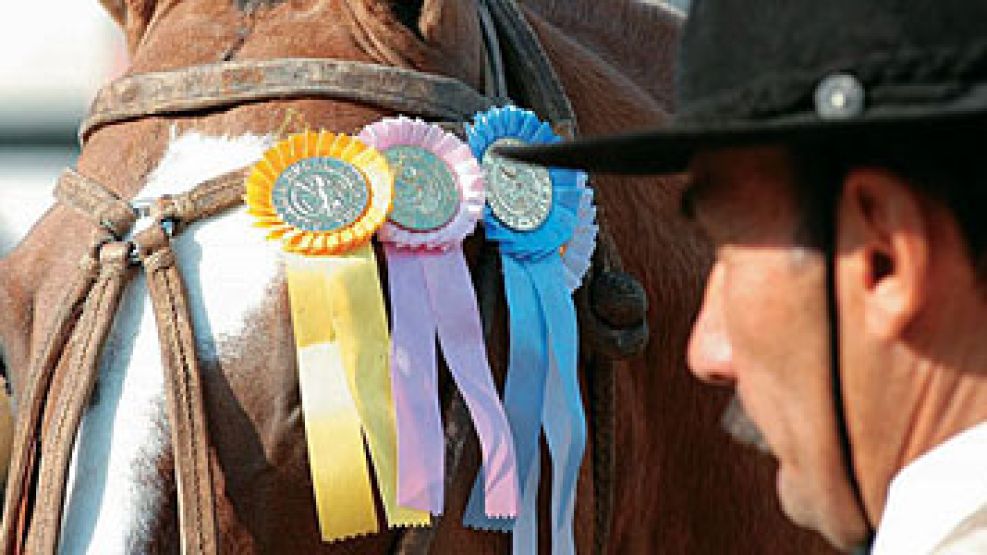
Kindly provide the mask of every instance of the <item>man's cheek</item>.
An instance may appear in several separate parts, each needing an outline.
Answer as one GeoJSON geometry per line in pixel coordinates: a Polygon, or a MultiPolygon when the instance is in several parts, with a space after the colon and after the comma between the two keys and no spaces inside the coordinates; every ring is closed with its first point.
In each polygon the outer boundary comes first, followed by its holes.
{"type": "Polygon", "coordinates": [[[774,303],[771,298],[764,295],[764,284],[755,276],[751,276],[744,272],[734,272],[732,281],[727,282],[724,291],[724,302],[723,307],[725,324],[730,336],[741,350],[747,350],[743,347],[752,342],[757,343],[758,337],[771,328],[771,311],[774,303]]]}

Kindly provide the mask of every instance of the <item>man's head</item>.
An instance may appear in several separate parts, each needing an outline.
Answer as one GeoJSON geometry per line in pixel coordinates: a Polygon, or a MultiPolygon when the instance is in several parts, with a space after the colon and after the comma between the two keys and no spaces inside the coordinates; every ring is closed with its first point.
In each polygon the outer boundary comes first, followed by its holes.
{"type": "Polygon", "coordinates": [[[779,462],[778,491],[784,510],[794,522],[817,529],[843,549],[862,541],[879,522],[891,477],[903,466],[952,435],[987,417],[987,352],[977,338],[987,319],[987,295],[979,280],[985,227],[974,215],[986,209],[987,176],[965,136],[954,133],[947,136],[841,148],[774,146],[712,149],[696,154],[690,167],[694,184],[687,194],[685,209],[716,245],[716,258],[690,342],[689,365],[702,380],[736,387],[741,402],[779,462]],[[840,434],[845,418],[847,446],[840,434]]]}
{"type": "Polygon", "coordinates": [[[987,171],[978,164],[987,114],[987,4],[981,0],[749,0],[696,0],[686,25],[678,68],[678,113],[672,126],[628,135],[523,149],[504,149],[504,153],[530,162],[612,172],[646,174],[689,170],[694,183],[687,196],[696,221],[716,244],[716,259],[689,347],[690,364],[699,378],[736,387],[739,398],[780,463],[778,488],[784,511],[797,522],[817,529],[842,548],[864,541],[881,520],[890,479],[902,467],[947,438],[987,417],[987,343],[978,339],[987,322],[987,285],[980,279],[986,231],[978,216],[987,210],[987,171]]]}
{"type": "Polygon", "coordinates": [[[712,383],[734,387],[746,413],[760,429],[764,442],[780,463],[777,486],[783,510],[796,523],[818,529],[832,542],[842,546],[866,534],[867,527],[861,517],[843,462],[832,395],[827,295],[827,261],[818,245],[806,240],[799,212],[800,202],[792,160],[783,149],[766,147],[721,150],[698,155],[693,167],[693,186],[687,191],[686,210],[715,245],[716,253],[700,312],[695,323],[688,350],[689,366],[697,376],[712,383]]]}

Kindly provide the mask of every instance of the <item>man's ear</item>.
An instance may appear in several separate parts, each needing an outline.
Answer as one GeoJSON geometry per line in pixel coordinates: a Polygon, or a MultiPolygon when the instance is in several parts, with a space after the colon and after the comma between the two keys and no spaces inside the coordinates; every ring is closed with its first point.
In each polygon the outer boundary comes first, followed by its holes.
{"type": "Polygon", "coordinates": [[[125,34],[129,50],[132,55],[142,39],[154,12],[157,0],[99,0],[103,6],[125,34]]]}
{"type": "Polygon", "coordinates": [[[927,213],[923,208],[925,199],[900,177],[886,170],[871,168],[857,168],[850,171],[845,178],[838,218],[839,264],[852,264],[850,283],[843,279],[839,286],[856,288],[867,330],[881,339],[891,340],[901,335],[922,309],[929,296],[931,231],[927,213]]]}

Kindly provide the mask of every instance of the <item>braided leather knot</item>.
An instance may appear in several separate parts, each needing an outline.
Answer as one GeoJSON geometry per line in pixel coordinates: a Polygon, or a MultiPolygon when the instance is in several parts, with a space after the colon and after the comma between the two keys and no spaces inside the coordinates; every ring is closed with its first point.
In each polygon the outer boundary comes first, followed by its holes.
{"type": "Polygon", "coordinates": [[[197,219],[198,213],[197,206],[193,199],[187,194],[182,194],[178,195],[167,195],[160,198],[152,209],[152,215],[156,221],[171,221],[178,223],[189,221],[197,219]]]}

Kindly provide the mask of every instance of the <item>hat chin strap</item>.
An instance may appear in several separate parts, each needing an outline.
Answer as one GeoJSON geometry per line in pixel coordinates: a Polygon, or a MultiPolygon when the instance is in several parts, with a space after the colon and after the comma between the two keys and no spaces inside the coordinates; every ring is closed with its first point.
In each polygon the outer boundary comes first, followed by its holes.
{"type": "Polygon", "coordinates": [[[828,240],[824,248],[826,260],[826,289],[828,320],[829,324],[832,395],[838,437],[846,475],[856,502],[863,515],[868,528],[868,536],[864,543],[854,550],[854,554],[863,555],[870,553],[875,533],[875,527],[868,521],[859,480],[853,466],[853,456],[843,398],[843,391],[840,373],[838,308],[836,299],[835,246],[835,216],[829,220],[831,227],[826,235],[828,240]]]}

